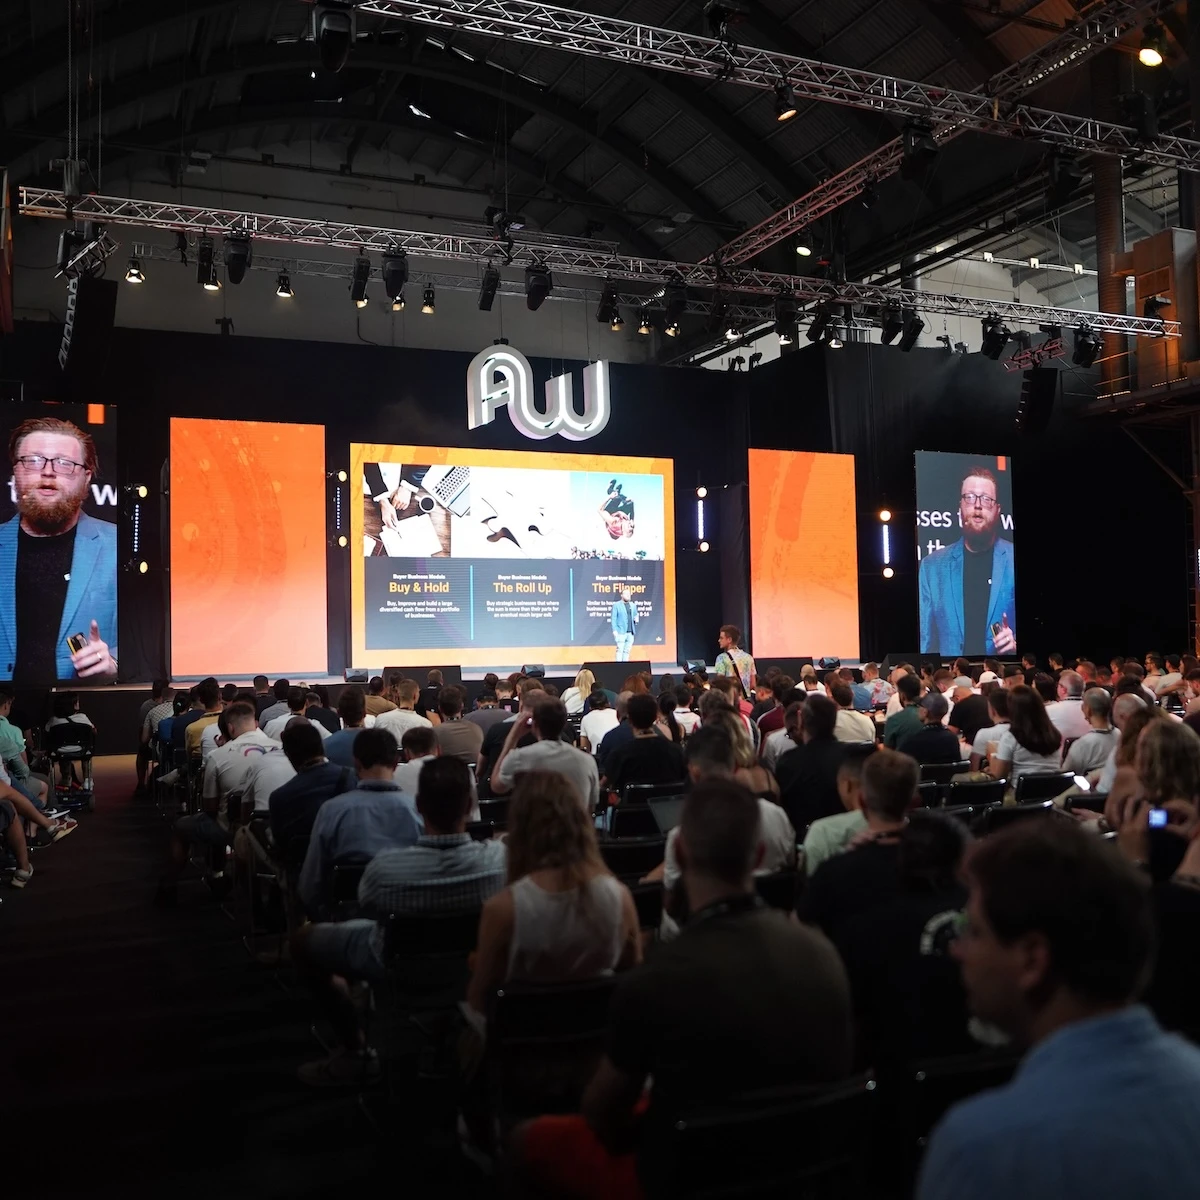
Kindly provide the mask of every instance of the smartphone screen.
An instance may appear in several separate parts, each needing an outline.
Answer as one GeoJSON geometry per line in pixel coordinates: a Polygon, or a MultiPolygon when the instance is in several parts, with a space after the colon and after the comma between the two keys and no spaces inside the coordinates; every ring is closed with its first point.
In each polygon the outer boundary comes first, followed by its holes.
{"type": "Polygon", "coordinates": [[[86,637],[81,633],[72,634],[67,636],[66,641],[72,653],[77,653],[85,647],[86,643],[86,637]]]}
{"type": "Polygon", "coordinates": [[[1086,777],[1080,775],[1076,775],[1072,778],[1075,784],[1081,791],[1090,791],[1091,787],[1090,783],[1086,777]]]}
{"type": "Polygon", "coordinates": [[[1149,828],[1165,828],[1168,823],[1168,814],[1166,809],[1162,808],[1151,808],[1149,814],[1149,828]]]}

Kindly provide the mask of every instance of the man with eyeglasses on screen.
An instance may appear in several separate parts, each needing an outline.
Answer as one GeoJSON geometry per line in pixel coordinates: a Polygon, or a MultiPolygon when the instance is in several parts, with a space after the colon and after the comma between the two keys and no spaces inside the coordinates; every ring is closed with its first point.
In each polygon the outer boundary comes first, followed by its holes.
{"type": "Polygon", "coordinates": [[[20,684],[43,686],[56,680],[116,676],[116,525],[90,517],[81,510],[99,466],[93,438],[70,422],[46,417],[23,421],[12,433],[9,445],[16,516],[0,526],[0,675],[20,684]],[[66,640],[76,634],[84,635],[76,650],[66,640]]]}
{"type": "Polygon", "coordinates": [[[921,653],[934,652],[944,655],[979,654],[1005,656],[1016,654],[1014,556],[1012,541],[997,537],[1001,514],[995,477],[983,466],[971,466],[961,483],[959,515],[962,537],[922,558],[919,571],[920,593],[921,653]]]}

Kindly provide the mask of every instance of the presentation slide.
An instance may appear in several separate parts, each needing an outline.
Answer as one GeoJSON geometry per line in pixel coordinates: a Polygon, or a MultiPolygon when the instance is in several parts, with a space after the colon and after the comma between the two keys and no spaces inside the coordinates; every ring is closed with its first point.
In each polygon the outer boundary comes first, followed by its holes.
{"type": "Polygon", "coordinates": [[[1013,656],[1019,653],[1015,599],[1015,565],[1010,458],[954,453],[916,452],[916,526],[919,572],[920,652],[949,658],[961,655],[1013,656]]]}
{"type": "Polygon", "coordinates": [[[674,552],[673,462],[669,459],[608,457],[551,452],[512,452],[354,443],[350,446],[352,484],[362,496],[351,504],[353,665],[378,669],[399,658],[418,666],[454,661],[470,668],[535,663],[572,668],[587,659],[643,658],[674,662],[676,654],[674,552]],[[622,635],[632,622],[633,645],[622,635]]]}
{"type": "Polygon", "coordinates": [[[301,674],[324,675],[328,668],[325,430],[320,425],[172,418],[170,430],[171,665],[177,680],[214,674],[222,679],[301,674]]]}
{"type": "Polygon", "coordinates": [[[859,615],[855,479],[853,455],[750,449],[749,454],[749,492],[752,652],[756,657],[833,656],[855,661],[859,655],[859,615]]]}
{"type": "Polygon", "coordinates": [[[117,601],[119,491],[117,481],[117,409],[98,404],[8,403],[0,411],[0,436],[10,452],[8,484],[0,492],[0,678],[28,686],[47,686],[65,680],[104,682],[113,677],[112,660],[118,657],[117,601]],[[79,634],[83,640],[77,654],[67,642],[79,634]]]}

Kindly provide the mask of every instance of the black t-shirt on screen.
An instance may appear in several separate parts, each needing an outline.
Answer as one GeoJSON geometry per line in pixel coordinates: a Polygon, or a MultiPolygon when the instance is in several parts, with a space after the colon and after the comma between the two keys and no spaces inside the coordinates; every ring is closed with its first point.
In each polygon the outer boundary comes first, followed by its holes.
{"type": "Polygon", "coordinates": [[[57,639],[70,578],[76,531],[73,527],[68,533],[49,537],[32,536],[19,529],[16,571],[16,626],[18,631],[16,659],[13,665],[13,683],[20,685],[45,685],[57,679],[57,639]]]}
{"type": "Polygon", "coordinates": [[[964,625],[964,653],[981,653],[986,647],[988,610],[990,604],[991,582],[994,547],[982,552],[972,553],[964,544],[963,603],[964,625]]]}
{"type": "Polygon", "coordinates": [[[686,771],[682,751],[678,745],[656,734],[649,737],[635,737],[618,747],[606,758],[605,771],[609,788],[618,792],[627,784],[663,784],[686,780],[686,771]]]}

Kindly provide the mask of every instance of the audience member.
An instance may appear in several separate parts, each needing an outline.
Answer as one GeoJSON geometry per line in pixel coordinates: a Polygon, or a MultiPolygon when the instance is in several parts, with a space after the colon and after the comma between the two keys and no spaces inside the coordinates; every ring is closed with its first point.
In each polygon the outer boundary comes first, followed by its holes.
{"type": "Polygon", "coordinates": [[[1031,675],[1026,673],[1026,681],[1040,697],[1046,706],[1055,703],[1058,693],[1058,686],[1052,676],[1044,672],[1038,672],[1031,675]]]}
{"type": "Polygon", "coordinates": [[[431,726],[433,723],[428,717],[417,712],[416,705],[422,694],[416,681],[409,679],[402,679],[394,690],[395,702],[392,708],[381,714],[376,715],[375,728],[387,731],[392,734],[398,745],[407,729],[419,726],[431,726]]]}
{"type": "MultiPolygon", "coordinates": [[[[141,794],[145,788],[145,774],[150,762],[149,752],[147,748],[148,738],[143,742],[140,737],[150,712],[155,708],[161,705],[163,692],[168,686],[168,681],[159,679],[152,682],[150,697],[140,705],[136,723],[139,739],[139,743],[135,758],[136,794],[141,794]]],[[[2,724],[8,719],[6,713],[4,718],[0,719],[0,759],[5,755],[7,738],[2,724]]],[[[21,734],[22,754],[24,751],[24,738],[21,734]]]]}
{"type": "Polygon", "coordinates": [[[949,712],[949,705],[944,694],[932,691],[921,700],[918,709],[922,723],[921,729],[904,739],[900,750],[920,763],[941,764],[952,764],[960,761],[961,749],[957,735],[942,724],[949,712]]]}
{"type": "Polygon", "coordinates": [[[959,755],[963,758],[967,758],[980,730],[993,724],[989,717],[988,700],[984,695],[975,693],[968,681],[956,680],[956,685],[952,693],[952,704],[949,715],[948,724],[958,735],[966,750],[959,755]]]}
{"type": "MultiPolygon", "coordinates": [[[[265,729],[268,724],[277,717],[288,715],[289,711],[287,702],[291,687],[290,682],[284,678],[280,678],[272,686],[272,694],[275,701],[258,710],[259,727],[265,729]]],[[[256,701],[256,710],[258,705],[256,701]]]]}
{"type": "Polygon", "coordinates": [[[605,735],[620,724],[620,719],[615,708],[610,705],[607,693],[595,686],[589,697],[590,705],[589,710],[583,717],[580,728],[580,736],[581,748],[590,752],[595,756],[605,735]]]}
{"type": "Polygon", "coordinates": [[[144,792],[148,781],[148,775],[153,763],[153,744],[159,735],[159,728],[163,720],[171,717],[174,711],[175,690],[168,684],[161,689],[157,703],[148,710],[141,725],[137,763],[137,794],[144,792]]]}
{"type": "Polygon", "coordinates": [[[772,772],[759,763],[744,723],[737,714],[725,706],[720,706],[705,720],[705,724],[725,729],[730,738],[734,753],[734,779],[756,795],[776,799],[779,795],[779,784],[772,772]]]}
{"type": "Polygon", "coordinates": [[[1041,697],[1032,689],[1021,685],[1011,689],[1009,700],[1009,726],[1000,737],[995,754],[990,759],[987,771],[994,778],[1007,778],[1011,785],[1024,774],[1060,770],[1062,734],[1050,721],[1041,697]]]}
{"type": "Polygon", "coordinates": [[[1062,735],[1064,740],[1084,737],[1092,728],[1083,707],[1084,681],[1078,671],[1064,670],[1059,677],[1056,691],[1057,699],[1046,704],[1046,715],[1062,735]]]}
{"type": "Polygon", "coordinates": [[[378,1059],[367,1045],[347,991],[336,980],[382,980],[386,973],[383,955],[383,928],[377,921],[392,915],[450,914],[477,910],[503,886],[506,867],[505,842],[497,841],[474,842],[465,831],[470,800],[469,769],[459,760],[447,756],[423,764],[415,801],[425,829],[412,845],[380,850],[366,867],[357,891],[364,917],[335,924],[308,925],[293,938],[293,958],[336,1033],[339,1046],[330,1057],[299,1068],[301,1080],[314,1085],[364,1083],[378,1076],[378,1059]]]}
{"type": "Polygon", "coordinates": [[[204,801],[216,800],[220,806],[231,793],[241,793],[251,764],[268,750],[276,748],[277,743],[257,727],[253,704],[248,701],[236,701],[223,711],[222,717],[228,729],[228,740],[212,752],[204,767],[202,793],[204,801]]]}
{"type": "Polygon", "coordinates": [[[582,1115],[541,1117],[524,1128],[517,1147],[518,1159],[544,1194],[562,1197],[603,1195],[629,1197],[662,1193],[660,1152],[675,1120],[689,1112],[771,1086],[832,1082],[847,1075],[851,1052],[848,988],[842,966],[824,938],[761,905],[751,879],[761,851],[760,809],[748,792],[728,780],[715,780],[699,785],[685,803],[678,841],[679,860],[692,916],[682,934],[619,984],[610,1009],[606,1050],[584,1099],[582,1115]],[[652,1077],[648,1108],[642,1109],[643,1092],[652,1077]],[[770,987],[748,986],[750,980],[770,978],[770,987]],[[630,1146],[642,1147],[636,1164],[630,1146]]]}
{"type": "Polygon", "coordinates": [[[778,758],[776,774],[780,789],[780,802],[798,836],[815,820],[843,811],[837,784],[838,770],[846,748],[834,738],[837,710],[833,702],[821,694],[813,694],[806,700],[801,716],[801,744],[778,758]]]}
{"type": "Polygon", "coordinates": [[[498,693],[494,690],[485,689],[479,696],[476,702],[476,707],[463,718],[478,727],[482,734],[486,735],[487,731],[496,724],[503,721],[509,714],[505,708],[500,707],[498,693]]]}
{"type": "Polygon", "coordinates": [[[275,703],[275,696],[271,690],[267,676],[263,675],[256,675],[252,681],[253,695],[253,703],[255,704],[256,714],[260,727],[265,723],[262,719],[262,715],[265,710],[275,703]]]}
{"type": "Polygon", "coordinates": [[[675,718],[675,698],[672,690],[664,693],[660,692],[657,698],[657,713],[655,721],[656,728],[662,737],[669,740],[677,746],[682,743],[684,735],[681,727],[675,718]]]}
{"type": "Polygon", "coordinates": [[[53,819],[40,810],[30,798],[12,786],[12,781],[4,767],[0,764],[0,830],[3,834],[3,843],[15,859],[16,871],[10,878],[11,886],[20,889],[28,885],[34,875],[28,852],[30,846],[22,823],[27,821],[38,830],[32,845],[36,848],[48,846],[67,836],[78,827],[74,819],[53,819]]]}
{"type": "Polygon", "coordinates": [[[314,821],[309,848],[296,888],[299,898],[309,915],[322,913],[334,865],[341,862],[366,862],[382,849],[415,844],[421,828],[411,808],[403,801],[393,777],[399,756],[399,747],[389,730],[374,728],[360,731],[353,746],[359,785],[355,789],[326,801],[320,808],[314,821]]]}
{"type": "Polygon", "coordinates": [[[801,714],[804,702],[798,699],[790,702],[785,710],[785,721],[783,729],[770,733],[763,741],[760,754],[762,764],[768,770],[774,772],[780,757],[800,743],[802,739],[800,731],[801,714]]]}
{"type": "Polygon", "coordinates": [[[862,810],[862,767],[877,748],[872,744],[859,744],[848,747],[838,768],[837,777],[838,793],[845,811],[818,819],[809,826],[803,842],[803,867],[809,877],[826,861],[845,850],[848,844],[867,827],[867,820],[862,810]]]}
{"type": "Polygon", "coordinates": [[[392,710],[397,706],[384,696],[384,679],[380,676],[374,676],[369,679],[368,686],[368,693],[365,701],[367,714],[377,717],[392,710]]]}
{"type": "Polygon", "coordinates": [[[331,762],[344,767],[353,767],[353,742],[359,731],[366,726],[366,698],[361,688],[356,685],[347,685],[339,695],[337,712],[342,728],[325,740],[324,756],[331,762]]]}
{"type": "MultiPolygon", "coordinates": [[[[1141,695],[1122,694],[1115,699],[1113,709],[1114,722],[1121,735],[1102,771],[1096,789],[1106,795],[1106,813],[1115,812],[1128,796],[1140,795],[1141,785],[1134,766],[1138,740],[1142,732],[1150,723],[1167,718],[1160,708],[1148,704],[1141,695]]],[[[1120,822],[1114,819],[1109,822],[1114,828],[1120,822]]]]}
{"type": "Polygon", "coordinates": [[[696,730],[700,723],[700,715],[692,710],[692,698],[690,689],[685,685],[680,685],[674,689],[675,710],[674,715],[685,739],[696,730]]]}
{"type": "Polygon", "coordinates": [[[898,701],[897,711],[888,716],[884,724],[883,743],[887,749],[900,749],[906,739],[920,730],[923,726],[919,706],[921,694],[921,685],[916,676],[910,673],[901,676],[896,683],[897,693],[892,699],[898,701]]]}
{"type": "MultiPolygon", "coordinates": [[[[302,687],[290,687],[287,698],[288,714],[272,719],[263,730],[268,737],[278,742],[284,729],[292,719],[299,718],[307,719],[306,712],[308,706],[307,693],[302,687]]],[[[331,736],[324,726],[314,723],[323,740],[331,736]]]]}
{"type": "Polygon", "coordinates": [[[520,731],[517,745],[521,747],[532,745],[537,739],[527,722],[535,706],[545,695],[541,681],[536,679],[522,680],[518,692],[518,707],[516,713],[509,715],[486,732],[476,769],[476,779],[482,796],[489,798],[498,793],[493,793],[491,786],[491,777],[501,751],[504,747],[514,722],[523,722],[524,726],[520,731]]]}
{"type": "Polygon", "coordinates": [[[328,700],[328,689],[322,685],[317,685],[308,692],[306,699],[306,707],[304,715],[311,721],[320,725],[331,735],[337,734],[342,728],[339,717],[339,713],[330,708],[328,700]]]}
{"type": "Polygon", "coordinates": [[[844,682],[840,682],[831,689],[830,697],[837,706],[838,710],[835,723],[835,739],[845,743],[874,743],[876,734],[874,721],[862,712],[855,711],[852,688],[844,682]]]}
{"type": "Polygon", "coordinates": [[[1153,952],[1154,930],[1145,880],[1108,845],[1068,821],[1026,821],[977,843],[967,857],[966,875],[970,891],[965,929],[954,945],[970,1006],[978,1017],[1004,1031],[1028,1053],[1013,1082],[955,1105],[934,1131],[917,1191],[921,1200],[967,1200],[1019,1196],[1026,1200],[1091,1196],[1122,1198],[1200,1195],[1200,1050],[1163,1031],[1137,999],[1146,981],[1153,952]]]}
{"type": "MultiPolygon", "coordinates": [[[[518,717],[511,727],[493,769],[491,785],[493,792],[501,796],[512,790],[516,779],[522,772],[539,771],[555,772],[564,777],[573,785],[588,813],[594,812],[599,805],[599,777],[595,759],[561,740],[566,724],[566,712],[560,700],[548,698],[535,705],[529,718],[518,717]],[[533,745],[519,746],[518,742],[526,730],[534,732],[536,740],[533,745]]],[[[653,721],[651,717],[651,736],[658,736],[653,730],[653,721]]]]}
{"type": "Polygon", "coordinates": [[[442,722],[434,729],[441,754],[448,757],[456,757],[469,764],[476,762],[483,743],[483,730],[478,726],[463,719],[465,694],[461,688],[451,685],[442,688],[439,694],[437,708],[442,722]]]}
{"type": "MultiPolygon", "coordinates": [[[[441,750],[436,734],[436,728],[415,727],[406,731],[401,742],[401,761],[395,771],[393,778],[400,788],[406,801],[411,802],[414,812],[416,808],[415,800],[418,794],[420,774],[425,764],[441,756],[441,750]]],[[[473,776],[470,781],[471,806],[469,812],[469,820],[479,820],[477,787],[473,776]]]]}
{"type": "Polygon", "coordinates": [[[894,693],[895,689],[893,684],[880,677],[879,666],[876,662],[869,662],[862,668],[862,682],[860,686],[866,693],[866,710],[875,709],[886,705],[894,693]]]}
{"type": "Polygon", "coordinates": [[[354,769],[329,760],[327,754],[331,739],[323,740],[318,731],[310,722],[296,721],[283,730],[282,752],[295,772],[294,776],[274,789],[267,797],[271,833],[274,846],[284,852],[293,838],[310,837],[318,810],[329,799],[353,790],[357,783],[354,769]]]}
{"type": "Polygon", "coordinates": [[[760,743],[772,733],[785,728],[785,711],[787,703],[792,699],[795,688],[794,681],[787,675],[780,673],[769,684],[771,704],[769,709],[760,716],[756,722],[760,737],[760,743]]]}
{"type": "Polygon", "coordinates": [[[561,698],[567,711],[568,715],[579,715],[583,713],[585,702],[590,695],[595,684],[595,676],[588,668],[582,668],[576,675],[572,686],[563,693],[561,698]]]}
{"type": "Polygon", "coordinates": [[[1107,691],[1099,687],[1091,687],[1084,692],[1082,699],[1082,709],[1088,722],[1090,732],[1075,739],[1067,752],[1062,765],[1064,770],[1077,775],[1088,776],[1094,772],[1102,770],[1120,738],[1120,734],[1110,722],[1113,702],[1107,691]]]}
{"type": "Polygon", "coordinates": [[[899,889],[897,861],[900,837],[917,794],[919,774],[916,762],[907,754],[880,748],[863,765],[861,774],[862,804],[868,827],[841,854],[829,859],[811,879],[801,905],[801,914],[808,923],[819,926],[837,943],[841,926],[855,915],[891,901],[899,889]]]}
{"type": "Polygon", "coordinates": [[[438,723],[434,719],[439,712],[438,705],[440,694],[444,686],[444,678],[441,670],[434,668],[427,671],[427,681],[425,687],[421,689],[416,704],[416,711],[421,715],[431,719],[431,723],[438,723]]]}

